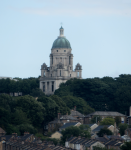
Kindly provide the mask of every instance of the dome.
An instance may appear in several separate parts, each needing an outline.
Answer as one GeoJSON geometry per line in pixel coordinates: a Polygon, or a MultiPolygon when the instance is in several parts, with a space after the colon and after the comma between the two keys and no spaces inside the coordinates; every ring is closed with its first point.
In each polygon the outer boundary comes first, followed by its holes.
{"type": "Polygon", "coordinates": [[[52,49],[55,48],[70,48],[71,50],[70,42],[64,37],[58,37],[54,42],[52,48],[52,49]]]}

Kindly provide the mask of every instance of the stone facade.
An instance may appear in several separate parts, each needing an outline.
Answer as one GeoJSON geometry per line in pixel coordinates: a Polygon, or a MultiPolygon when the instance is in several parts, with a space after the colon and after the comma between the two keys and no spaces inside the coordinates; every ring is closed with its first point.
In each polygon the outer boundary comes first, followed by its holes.
{"type": "Polygon", "coordinates": [[[64,30],[61,26],[60,31],[60,35],[54,42],[51,50],[50,59],[50,67],[46,67],[48,66],[44,63],[43,64],[41,67],[41,73],[40,84],[40,88],[46,95],[50,95],[54,93],[55,90],[59,88],[59,86],[61,83],[65,83],[68,80],[72,78],[76,78],[81,79],[82,77],[82,66],[78,63],[75,68],[75,70],[73,70],[73,54],[71,53],[72,51],[69,41],[65,38],[63,34],[64,34],[64,30]]]}

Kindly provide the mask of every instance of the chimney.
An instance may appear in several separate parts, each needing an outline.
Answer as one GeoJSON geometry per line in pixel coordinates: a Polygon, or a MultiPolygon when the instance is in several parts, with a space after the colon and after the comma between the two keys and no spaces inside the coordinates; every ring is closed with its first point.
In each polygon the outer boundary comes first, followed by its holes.
{"type": "Polygon", "coordinates": [[[24,136],[30,133],[28,132],[24,132],[24,136]]]}
{"type": "Polygon", "coordinates": [[[119,138],[120,137],[120,133],[118,133],[119,138]]]}
{"type": "Polygon", "coordinates": [[[131,116],[131,105],[129,108],[129,116],[131,116]]]}
{"type": "Polygon", "coordinates": [[[17,133],[12,133],[13,136],[17,136],[17,133]]]}
{"type": "Polygon", "coordinates": [[[74,111],[76,111],[76,106],[74,106],[74,111]]]}
{"type": "Polygon", "coordinates": [[[99,120],[97,123],[98,127],[99,125],[99,120]]]}
{"type": "Polygon", "coordinates": [[[58,119],[60,119],[60,113],[58,113],[58,119]]]}

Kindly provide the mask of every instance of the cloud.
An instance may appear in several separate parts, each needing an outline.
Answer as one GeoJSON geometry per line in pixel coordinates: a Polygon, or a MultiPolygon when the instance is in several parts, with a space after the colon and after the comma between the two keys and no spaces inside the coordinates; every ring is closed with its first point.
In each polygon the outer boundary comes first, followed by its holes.
{"type": "MultiPolygon", "coordinates": [[[[79,16],[96,15],[101,15],[105,16],[110,15],[129,16],[131,17],[131,1],[127,0],[80,0],[57,0],[57,2],[53,0],[47,0],[49,1],[43,0],[39,0],[37,3],[39,2],[40,6],[37,5],[37,7],[31,8],[27,7],[18,9],[20,11],[26,13],[41,15],[46,16],[67,16],[79,16]]],[[[13,7],[11,8],[15,10],[15,8],[13,7]]]]}

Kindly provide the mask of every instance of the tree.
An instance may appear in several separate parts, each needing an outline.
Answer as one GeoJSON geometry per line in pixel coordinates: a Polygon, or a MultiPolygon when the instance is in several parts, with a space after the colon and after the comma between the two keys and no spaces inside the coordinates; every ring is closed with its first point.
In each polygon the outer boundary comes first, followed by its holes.
{"type": "Polygon", "coordinates": [[[119,126],[120,122],[121,124],[121,119],[118,115],[116,118],[115,116],[115,121],[117,126],[119,126]]]}
{"type": "Polygon", "coordinates": [[[126,142],[119,148],[122,150],[131,150],[131,142],[126,142]]]}
{"type": "Polygon", "coordinates": [[[45,95],[42,91],[41,89],[37,88],[35,89],[33,89],[30,94],[30,95],[34,97],[38,97],[45,96],[45,95]]]}
{"type": "Polygon", "coordinates": [[[101,116],[93,116],[93,118],[91,118],[91,123],[98,123],[99,120],[99,123],[102,119],[101,116]]]}
{"type": "Polygon", "coordinates": [[[102,125],[114,125],[115,121],[113,118],[107,117],[103,119],[100,123],[102,125]]]}
{"type": "Polygon", "coordinates": [[[103,137],[105,134],[108,135],[113,135],[113,133],[108,129],[106,128],[108,127],[105,127],[101,129],[97,134],[99,137],[103,137]]]}
{"type": "Polygon", "coordinates": [[[17,127],[21,135],[23,135],[25,131],[31,133],[32,134],[36,134],[37,133],[37,129],[35,128],[30,124],[22,124],[18,126],[17,127]]]}
{"type": "Polygon", "coordinates": [[[91,137],[91,132],[89,126],[85,125],[80,125],[79,127],[75,126],[73,126],[69,127],[64,130],[61,131],[63,132],[61,132],[63,136],[62,137],[61,139],[62,143],[65,143],[66,139],[72,137],[70,136],[74,136],[78,137],[79,136],[89,138],[91,137]]]}
{"type": "Polygon", "coordinates": [[[128,125],[126,124],[122,124],[122,122],[119,126],[119,131],[121,135],[121,136],[125,134],[125,130],[127,129],[128,125]]]}

